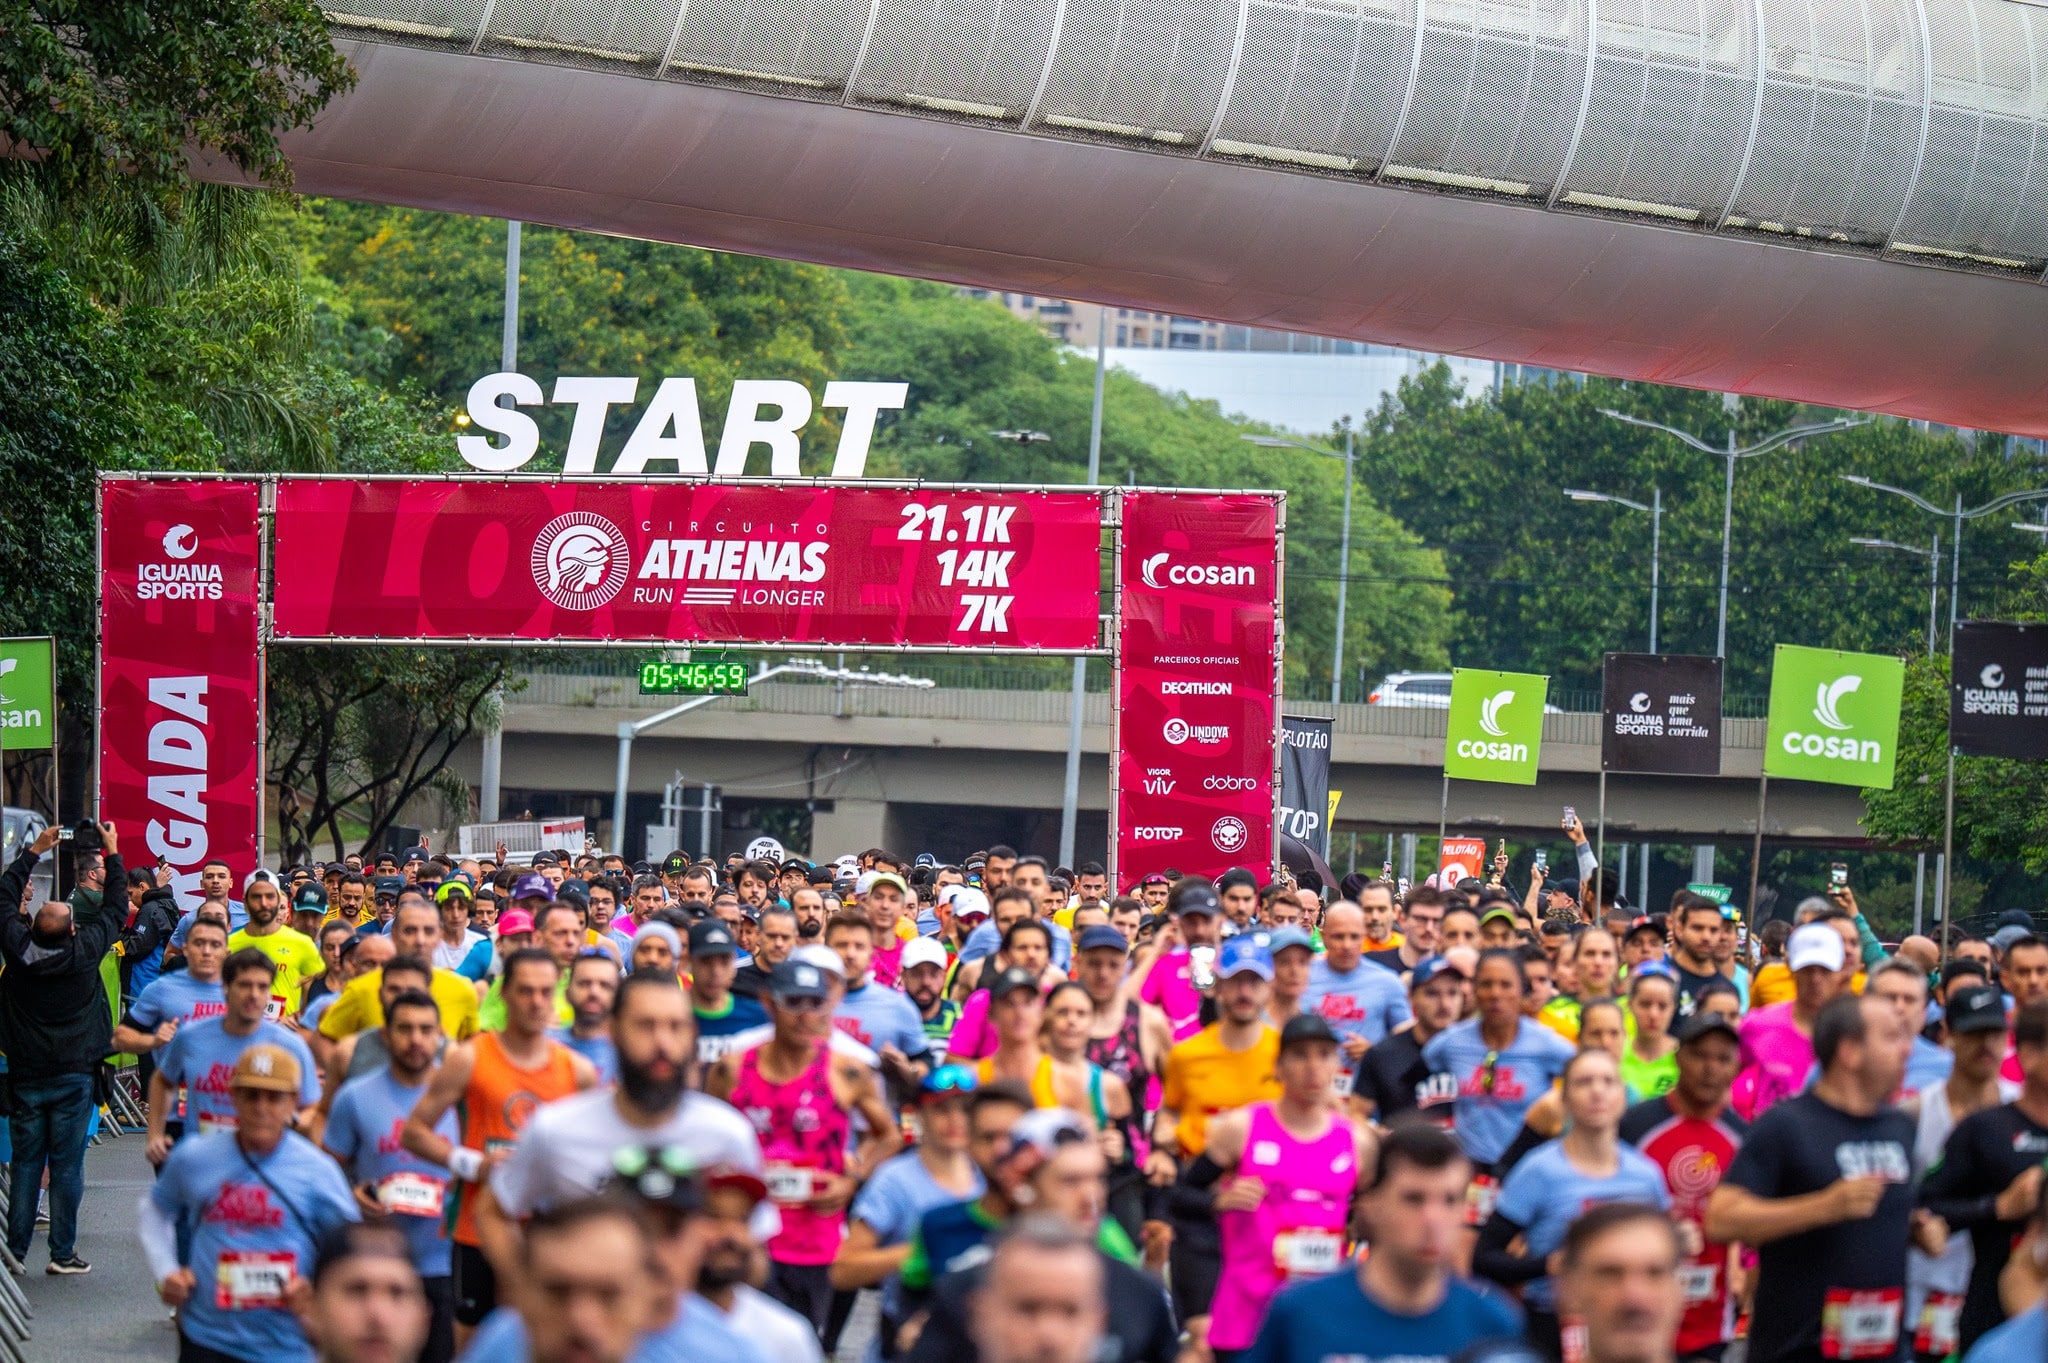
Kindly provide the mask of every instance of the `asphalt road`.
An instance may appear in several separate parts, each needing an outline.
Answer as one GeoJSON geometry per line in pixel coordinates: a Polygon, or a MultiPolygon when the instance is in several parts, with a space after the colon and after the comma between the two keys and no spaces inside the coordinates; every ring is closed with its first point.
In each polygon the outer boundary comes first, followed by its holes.
{"type": "Polygon", "coordinates": [[[86,1160],[86,1190],[79,1217],[78,1253],[93,1266],[90,1275],[52,1278],[43,1271],[49,1257],[41,1226],[26,1258],[27,1276],[21,1280],[34,1312],[28,1358],[66,1363],[149,1363],[176,1358],[177,1337],[167,1310],[157,1301],[135,1232],[135,1203],[152,1181],[141,1134],[130,1134],[88,1150],[86,1160]]]}

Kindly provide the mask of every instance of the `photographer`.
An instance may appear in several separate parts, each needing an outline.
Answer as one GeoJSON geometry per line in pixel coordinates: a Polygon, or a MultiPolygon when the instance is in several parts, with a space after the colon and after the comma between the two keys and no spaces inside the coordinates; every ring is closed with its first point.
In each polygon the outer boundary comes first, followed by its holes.
{"type": "MultiPolygon", "coordinates": [[[[94,1073],[111,1048],[112,1016],[100,974],[101,962],[125,921],[126,899],[118,892],[109,900],[104,887],[127,885],[114,826],[84,824],[74,845],[79,887],[68,902],[48,901],[29,913],[0,917],[0,960],[4,960],[7,988],[0,991],[0,1046],[8,1056],[11,1097],[8,1111],[13,1144],[8,1244],[16,1259],[25,1262],[34,1230],[37,1198],[46,1163],[50,1172],[49,1274],[81,1274],[90,1270],[75,1249],[76,1220],[83,1189],[83,1160],[94,1097],[94,1073]]],[[[0,875],[0,903],[18,903],[39,858],[59,841],[60,831],[50,827],[0,875]]]]}

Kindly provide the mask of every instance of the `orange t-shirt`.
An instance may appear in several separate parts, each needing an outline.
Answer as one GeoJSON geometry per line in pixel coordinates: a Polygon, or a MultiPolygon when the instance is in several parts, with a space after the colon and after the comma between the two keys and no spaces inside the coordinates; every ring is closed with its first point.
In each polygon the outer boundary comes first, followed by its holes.
{"type": "MultiPolygon", "coordinates": [[[[504,1050],[498,1032],[480,1032],[473,1038],[474,1064],[469,1086],[459,1106],[462,1145],[487,1153],[509,1149],[539,1106],[578,1092],[572,1050],[549,1039],[547,1058],[537,1069],[527,1070],[514,1064],[504,1050]]],[[[458,1206],[453,1236],[454,1242],[480,1248],[475,1219],[476,1185],[459,1179],[456,1183],[458,1206]]]]}

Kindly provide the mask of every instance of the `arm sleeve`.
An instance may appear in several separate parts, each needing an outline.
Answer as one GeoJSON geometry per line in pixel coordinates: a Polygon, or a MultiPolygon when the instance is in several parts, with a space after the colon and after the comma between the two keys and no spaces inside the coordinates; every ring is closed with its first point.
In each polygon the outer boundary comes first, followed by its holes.
{"type": "Polygon", "coordinates": [[[177,1271],[180,1266],[177,1253],[176,1227],[171,1219],[157,1204],[151,1193],[145,1192],[137,1201],[137,1231],[154,1283],[160,1283],[177,1271]]]}
{"type": "Polygon", "coordinates": [[[11,911],[14,906],[19,905],[30,883],[30,878],[41,857],[25,847],[0,877],[0,906],[6,906],[6,912],[0,912],[0,945],[9,960],[18,959],[20,950],[27,940],[31,917],[11,911]]]}
{"type": "Polygon", "coordinates": [[[1473,1270],[1476,1275],[1510,1287],[1532,1281],[1547,1275],[1546,1256],[1511,1253],[1508,1247],[1516,1237],[1523,1234],[1525,1227],[1510,1220],[1497,1209],[1482,1228],[1473,1259],[1473,1270]]]}
{"type": "Polygon", "coordinates": [[[1859,936],[1861,961],[1866,969],[1873,968],[1888,956],[1881,942],[1863,914],[1859,911],[1854,920],[1859,936]]]}
{"type": "Polygon", "coordinates": [[[1995,1224],[1998,1189],[1983,1191],[1982,1164],[1976,1153],[1977,1123],[1966,1121],[1950,1134],[1938,1163],[1928,1171],[1919,1188],[1917,1203],[1942,1218],[1953,1229],[1960,1230],[1995,1224]]]}
{"type": "Polygon", "coordinates": [[[1214,1187],[1225,1171],[1205,1153],[1188,1163],[1181,1171],[1178,1181],[1172,1186],[1169,1204],[1175,1215],[1190,1220],[1202,1220],[1214,1217],[1214,1187]]]}
{"type": "Polygon", "coordinates": [[[1496,1163],[1496,1169],[1502,1178],[1515,1169],[1523,1158],[1536,1148],[1546,1143],[1548,1139],[1535,1131],[1526,1122],[1496,1163]]]}
{"type": "Polygon", "coordinates": [[[913,1291],[927,1290],[932,1281],[932,1268],[920,1224],[912,1229],[909,1241],[910,1249],[898,1275],[903,1287],[913,1291]]]}
{"type": "Polygon", "coordinates": [[[98,905],[77,929],[85,949],[95,962],[110,949],[119,936],[126,919],[126,870],[119,853],[105,856],[104,864],[106,888],[98,905]]]}
{"type": "Polygon", "coordinates": [[[1589,880],[1598,866],[1596,855],[1589,839],[1575,844],[1579,876],[1582,884],[1589,880]]]}

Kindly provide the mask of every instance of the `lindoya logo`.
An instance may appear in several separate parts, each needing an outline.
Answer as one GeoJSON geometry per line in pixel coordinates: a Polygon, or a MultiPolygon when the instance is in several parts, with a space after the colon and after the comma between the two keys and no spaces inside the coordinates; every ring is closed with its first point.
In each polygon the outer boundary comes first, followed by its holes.
{"type": "Polygon", "coordinates": [[[625,536],[611,521],[594,513],[579,511],[563,514],[548,522],[537,535],[529,560],[533,578],[542,595],[559,608],[580,611],[596,610],[609,603],[626,584],[631,561],[625,536]]]}
{"type": "Polygon", "coordinates": [[[1904,666],[1895,658],[1779,645],[1775,655],[1765,766],[1767,775],[1889,789],[1892,780],[1904,666]]]}

